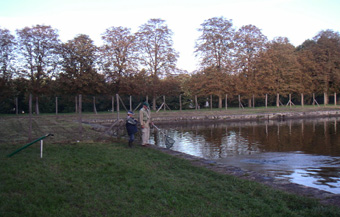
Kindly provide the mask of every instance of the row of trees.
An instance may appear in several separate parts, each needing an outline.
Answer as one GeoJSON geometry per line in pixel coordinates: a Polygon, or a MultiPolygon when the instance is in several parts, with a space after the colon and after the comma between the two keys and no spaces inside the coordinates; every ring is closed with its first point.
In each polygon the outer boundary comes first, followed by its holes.
{"type": "Polygon", "coordinates": [[[155,107],[157,97],[163,95],[172,96],[182,94],[190,98],[196,95],[201,96],[216,95],[219,99],[219,107],[222,107],[222,100],[226,94],[233,95],[239,94],[248,98],[248,105],[253,105],[255,97],[261,97],[265,94],[280,95],[286,96],[290,93],[316,93],[322,95],[331,93],[340,91],[340,34],[331,30],[322,31],[312,39],[308,39],[301,45],[297,47],[293,46],[287,38],[279,37],[269,41],[255,25],[247,25],[235,30],[232,21],[222,17],[214,17],[203,22],[198,30],[201,34],[196,41],[195,52],[201,67],[192,73],[177,68],[176,64],[179,53],[173,48],[172,33],[163,19],[151,19],[145,24],[141,25],[136,33],[131,33],[130,28],[120,27],[110,27],[102,35],[102,46],[96,46],[89,36],[81,34],[64,43],[60,41],[58,31],[50,26],[38,25],[17,30],[15,36],[5,29],[0,29],[0,81],[1,101],[19,96],[26,96],[30,93],[36,96],[48,95],[52,96],[75,95],[79,94],[88,95],[113,95],[117,93],[122,95],[149,96],[155,107]]]}

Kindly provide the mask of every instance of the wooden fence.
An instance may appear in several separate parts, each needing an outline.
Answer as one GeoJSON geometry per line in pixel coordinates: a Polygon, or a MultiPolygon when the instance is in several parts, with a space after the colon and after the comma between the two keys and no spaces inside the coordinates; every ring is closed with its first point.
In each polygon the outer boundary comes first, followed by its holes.
{"type": "MultiPolygon", "coordinates": [[[[176,97],[172,96],[171,99],[171,106],[167,100],[170,97],[162,96],[158,97],[156,101],[156,112],[175,109],[181,111],[184,109],[201,109],[203,107],[212,109],[215,108],[225,109],[226,110],[231,107],[237,107],[242,110],[246,107],[251,107],[255,108],[257,102],[262,107],[274,106],[278,107],[283,106],[289,106],[291,107],[297,105],[303,106],[308,105],[320,106],[319,102],[323,101],[323,104],[326,105],[330,102],[337,106],[337,95],[335,92],[334,95],[329,96],[328,99],[325,98],[326,94],[317,96],[314,94],[301,94],[299,95],[295,94],[293,100],[292,93],[285,97],[283,97],[278,94],[275,96],[266,94],[262,97],[257,97],[253,96],[246,99],[240,95],[231,95],[226,94],[222,104],[221,101],[221,96],[219,100],[216,96],[211,95],[207,96],[194,96],[192,100],[186,96],[180,95],[176,97]],[[187,99],[183,107],[183,98],[187,99]]],[[[136,100],[131,96],[125,96],[121,97],[118,93],[108,99],[108,95],[104,100],[106,106],[104,106],[105,111],[115,112],[119,114],[121,110],[126,111],[130,110],[135,111],[140,108],[143,101],[149,101],[148,96],[140,97],[136,100]]],[[[38,116],[40,113],[39,104],[39,97],[35,97],[31,94],[29,94],[28,101],[28,106],[25,110],[20,108],[18,97],[14,98],[14,108],[6,113],[13,113],[14,110],[17,116],[18,115],[27,111],[31,114],[34,113],[38,116]],[[35,110],[33,113],[33,99],[35,99],[35,110]]],[[[74,109],[70,112],[80,113],[84,108],[84,99],[82,95],[74,96],[74,109]]],[[[91,96],[91,103],[88,96],[86,96],[87,108],[90,108],[89,103],[92,104],[91,112],[98,113],[98,109],[97,107],[99,103],[97,102],[98,96],[91,96]]],[[[55,109],[55,114],[58,115],[62,106],[60,102],[60,97],[55,97],[54,103],[49,100],[48,104],[54,104],[55,109]]],[[[69,97],[67,101],[69,105],[73,100],[69,97]]],[[[102,107],[99,111],[103,111],[102,107]]]]}

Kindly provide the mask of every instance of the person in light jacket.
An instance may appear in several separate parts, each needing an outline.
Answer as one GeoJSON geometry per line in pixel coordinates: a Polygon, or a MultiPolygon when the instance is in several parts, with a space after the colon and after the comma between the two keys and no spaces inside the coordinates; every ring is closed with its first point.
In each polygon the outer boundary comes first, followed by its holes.
{"type": "Polygon", "coordinates": [[[142,146],[146,146],[149,145],[150,131],[151,117],[151,113],[149,108],[149,104],[146,102],[144,102],[142,107],[139,112],[139,121],[141,125],[142,139],[142,146]]]}

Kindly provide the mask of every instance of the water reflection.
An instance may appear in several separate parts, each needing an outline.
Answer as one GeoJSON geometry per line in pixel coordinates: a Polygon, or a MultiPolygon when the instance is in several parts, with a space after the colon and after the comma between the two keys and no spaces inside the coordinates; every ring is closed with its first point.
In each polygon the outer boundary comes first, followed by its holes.
{"type": "MultiPolygon", "coordinates": [[[[161,126],[176,142],[172,149],[178,151],[192,155],[227,163],[249,170],[271,173],[278,177],[284,178],[296,183],[317,188],[335,193],[340,193],[340,169],[338,168],[340,164],[340,147],[339,118],[324,118],[320,119],[309,119],[281,121],[225,123],[203,124],[188,124],[172,126],[161,126]]],[[[157,145],[163,146],[162,137],[154,137],[157,145]]]]}

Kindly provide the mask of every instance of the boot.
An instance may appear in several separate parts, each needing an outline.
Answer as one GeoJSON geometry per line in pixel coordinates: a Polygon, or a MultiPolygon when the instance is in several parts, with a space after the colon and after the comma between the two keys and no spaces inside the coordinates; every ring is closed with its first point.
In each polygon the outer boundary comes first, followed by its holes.
{"type": "Polygon", "coordinates": [[[129,141],[129,146],[131,149],[132,145],[132,141],[129,141]]]}

